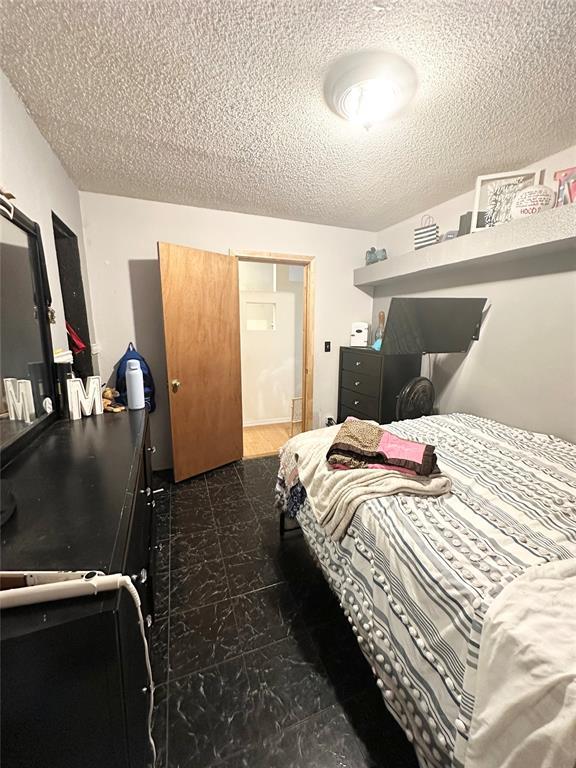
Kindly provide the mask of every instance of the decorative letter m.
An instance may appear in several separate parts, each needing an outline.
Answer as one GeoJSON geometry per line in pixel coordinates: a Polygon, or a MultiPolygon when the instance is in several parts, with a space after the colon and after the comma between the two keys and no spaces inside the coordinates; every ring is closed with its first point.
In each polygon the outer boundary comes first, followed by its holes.
{"type": "Polygon", "coordinates": [[[32,392],[31,382],[25,379],[5,378],[3,381],[10,420],[18,420],[30,423],[35,415],[35,410],[32,392]]]}
{"type": "Polygon", "coordinates": [[[78,378],[67,379],[68,402],[69,412],[71,420],[81,419],[82,414],[89,417],[93,412],[98,415],[103,413],[103,406],[101,392],[101,381],[100,376],[89,376],[87,379],[87,387],[85,390],[82,380],[78,378]]]}

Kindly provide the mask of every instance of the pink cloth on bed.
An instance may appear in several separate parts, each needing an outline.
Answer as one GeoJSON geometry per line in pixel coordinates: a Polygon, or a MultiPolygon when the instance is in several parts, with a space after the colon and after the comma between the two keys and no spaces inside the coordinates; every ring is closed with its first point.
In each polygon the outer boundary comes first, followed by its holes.
{"type": "Polygon", "coordinates": [[[378,451],[385,455],[389,463],[393,463],[394,459],[406,460],[420,464],[423,462],[425,450],[428,447],[424,444],[413,441],[400,438],[393,434],[384,430],[378,444],[378,451]]]}

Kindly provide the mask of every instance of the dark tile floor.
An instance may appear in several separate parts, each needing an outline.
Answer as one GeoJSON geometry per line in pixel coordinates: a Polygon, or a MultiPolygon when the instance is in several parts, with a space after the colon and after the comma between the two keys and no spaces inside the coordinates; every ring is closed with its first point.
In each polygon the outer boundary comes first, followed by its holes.
{"type": "Polygon", "coordinates": [[[157,687],[154,728],[159,767],[173,768],[416,768],[415,756],[402,731],[388,713],[349,625],[298,531],[279,538],[278,514],[272,505],[278,461],[275,457],[238,462],[176,486],[159,477],[166,493],[157,495],[157,533],[159,544],[156,580],[156,622],[152,629],[152,659],[157,687]]]}

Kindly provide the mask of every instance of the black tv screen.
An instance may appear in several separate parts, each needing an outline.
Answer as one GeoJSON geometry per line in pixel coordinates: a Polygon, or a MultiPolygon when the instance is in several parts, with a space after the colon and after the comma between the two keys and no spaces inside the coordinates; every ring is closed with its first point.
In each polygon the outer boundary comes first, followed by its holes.
{"type": "Polygon", "coordinates": [[[483,298],[393,298],[389,310],[381,351],[387,354],[413,354],[463,352],[467,350],[472,340],[478,338],[483,309],[487,300],[483,298]]]}

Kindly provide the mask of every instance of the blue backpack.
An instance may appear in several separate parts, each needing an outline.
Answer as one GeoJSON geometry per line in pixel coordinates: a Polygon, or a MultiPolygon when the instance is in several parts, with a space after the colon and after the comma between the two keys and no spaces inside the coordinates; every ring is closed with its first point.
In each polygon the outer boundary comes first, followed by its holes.
{"type": "Polygon", "coordinates": [[[120,394],[114,399],[121,404],[127,406],[126,368],[128,360],[138,360],[143,374],[143,378],[145,399],[145,407],[149,412],[153,412],[156,408],[155,399],[155,384],[149,367],[143,356],[138,353],[131,341],[128,346],[127,350],[118,363],[117,370],[116,389],[120,394]]]}

